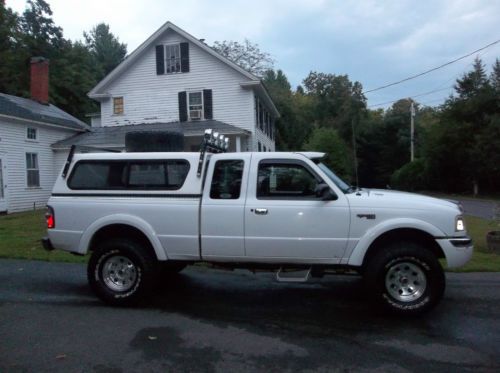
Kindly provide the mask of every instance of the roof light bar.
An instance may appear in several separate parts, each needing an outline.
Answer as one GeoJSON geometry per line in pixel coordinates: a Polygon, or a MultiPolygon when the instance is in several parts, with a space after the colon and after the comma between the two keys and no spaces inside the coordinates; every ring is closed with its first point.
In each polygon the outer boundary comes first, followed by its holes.
{"type": "Polygon", "coordinates": [[[204,133],[203,141],[200,148],[200,157],[198,167],[197,175],[201,176],[204,158],[207,151],[214,153],[219,153],[226,152],[229,148],[229,139],[222,134],[213,131],[213,129],[206,129],[204,133]]]}

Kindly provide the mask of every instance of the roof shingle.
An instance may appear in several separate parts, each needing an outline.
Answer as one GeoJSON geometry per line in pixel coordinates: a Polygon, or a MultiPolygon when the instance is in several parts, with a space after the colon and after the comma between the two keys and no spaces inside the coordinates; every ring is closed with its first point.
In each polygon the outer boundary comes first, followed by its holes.
{"type": "Polygon", "coordinates": [[[90,128],[88,125],[57,107],[51,104],[49,105],[44,105],[30,99],[23,98],[6,94],[0,93],[0,115],[4,115],[56,125],[70,129],[81,131],[85,131],[90,128]]]}

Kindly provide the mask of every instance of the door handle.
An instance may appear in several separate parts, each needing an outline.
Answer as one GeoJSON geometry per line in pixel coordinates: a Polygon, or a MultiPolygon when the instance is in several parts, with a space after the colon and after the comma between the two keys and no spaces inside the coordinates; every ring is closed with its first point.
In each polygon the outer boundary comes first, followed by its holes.
{"type": "Polygon", "coordinates": [[[267,215],[268,211],[268,209],[264,208],[256,208],[255,210],[255,214],[260,215],[267,215]]]}

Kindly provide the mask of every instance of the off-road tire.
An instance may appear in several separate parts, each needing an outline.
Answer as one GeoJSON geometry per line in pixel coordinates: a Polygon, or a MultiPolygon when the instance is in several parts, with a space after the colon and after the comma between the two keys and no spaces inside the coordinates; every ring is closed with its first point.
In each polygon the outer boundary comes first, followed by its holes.
{"type": "Polygon", "coordinates": [[[436,256],[430,250],[419,244],[411,242],[394,242],[379,250],[370,260],[367,264],[364,271],[364,278],[366,287],[373,300],[384,309],[394,314],[413,316],[422,314],[430,310],[437,305],[443,296],[445,288],[445,278],[443,270],[436,256]]]}
{"type": "Polygon", "coordinates": [[[150,251],[139,243],[129,239],[121,239],[117,238],[108,240],[101,243],[93,252],[88,264],[87,273],[88,279],[90,286],[97,296],[106,303],[115,306],[128,306],[136,304],[141,299],[148,294],[155,279],[157,271],[157,260],[150,251]],[[122,274],[118,274],[121,266],[122,268],[122,274]],[[113,278],[114,273],[120,278],[113,278]],[[119,283],[122,277],[124,280],[122,284],[119,283]],[[129,273],[128,277],[123,273],[129,273]],[[114,267],[118,268],[115,273],[114,267]]]}

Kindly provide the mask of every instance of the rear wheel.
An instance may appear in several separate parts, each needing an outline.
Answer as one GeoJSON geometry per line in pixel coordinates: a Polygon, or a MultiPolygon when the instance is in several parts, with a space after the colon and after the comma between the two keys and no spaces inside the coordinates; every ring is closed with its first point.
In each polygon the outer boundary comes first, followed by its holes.
{"type": "Polygon", "coordinates": [[[154,280],[156,269],[156,260],[147,249],[135,241],[123,239],[114,239],[101,243],[94,251],[89,261],[87,274],[90,286],[99,298],[111,305],[130,305],[135,303],[145,295],[151,286],[154,280]]]}
{"type": "Polygon", "coordinates": [[[410,242],[397,242],[389,245],[377,253],[368,263],[365,269],[364,276],[367,287],[376,302],[390,312],[405,315],[418,315],[430,310],[442,299],[445,288],[445,278],[443,270],[436,256],[429,250],[418,244],[410,242]]]}

